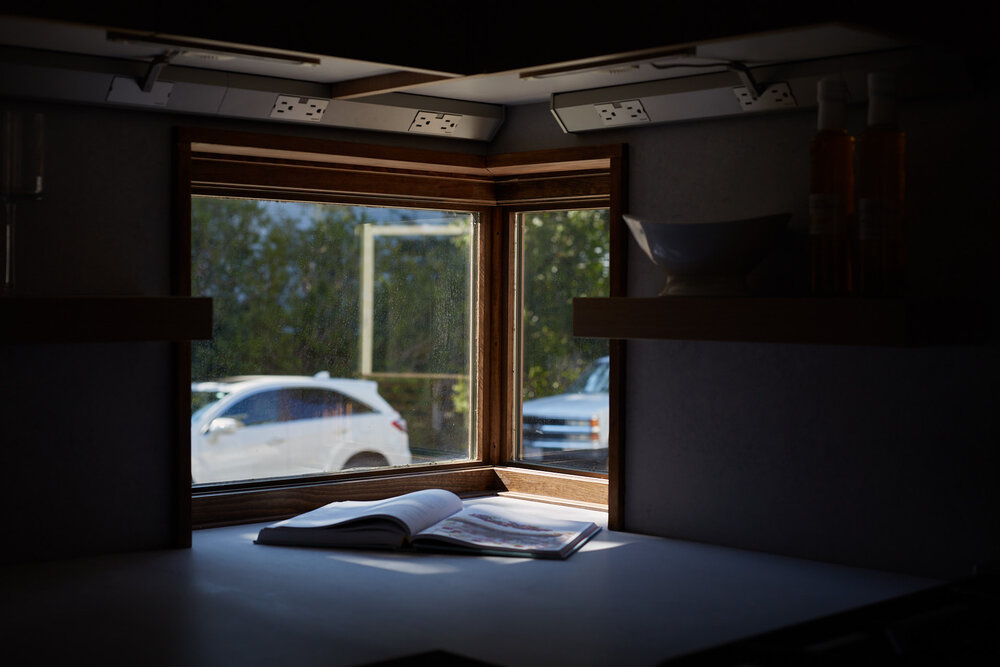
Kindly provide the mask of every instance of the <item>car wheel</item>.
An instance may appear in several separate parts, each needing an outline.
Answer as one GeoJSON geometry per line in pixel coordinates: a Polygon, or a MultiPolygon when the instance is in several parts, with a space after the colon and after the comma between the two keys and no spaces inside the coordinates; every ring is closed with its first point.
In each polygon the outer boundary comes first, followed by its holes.
{"type": "Polygon", "coordinates": [[[371,467],[384,467],[388,465],[387,459],[380,454],[368,452],[363,452],[353,456],[344,464],[343,469],[371,467]]]}

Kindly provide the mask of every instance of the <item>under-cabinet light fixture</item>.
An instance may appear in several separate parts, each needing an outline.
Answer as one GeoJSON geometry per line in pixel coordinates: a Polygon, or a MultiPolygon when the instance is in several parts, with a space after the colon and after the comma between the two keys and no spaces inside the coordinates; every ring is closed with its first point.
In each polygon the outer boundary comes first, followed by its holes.
{"type": "Polygon", "coordinates": [[[642,61],[681,57],[688,58],[695,57],[697,52],[692,48],[671,48],[650,49],[642,51],[638,51],[606,57],[593,58],[559,65],[527,69],[519,73],[519,78],[526,79],[542,79],[588,73],[598,71],[610,71],[639,65],[642,61]]]}
{"type": "Polygon", "coordinates": [[[106,39],[113,42],[146,44],[159,46],[170,52],[192,55],[201,54],[209,54],[225,59],[247,59],[302,66],[318,66],[322,61],[317,57],[271,50],[163,34],[135,32],[109,29],[106,33],[106,39]]]}
{"type": "Polygon", "coordinates": [[[852,101],[860,103],[867,99],[867,75],[871,70],[893,71],[897,78],[898,95],[902,97],[968,90],[972,81],[961,65],[960,57],[933,49],[912,47],[791,62],[778,62],[747,66],[731,60],[700,63],[685,62],[683,57],[660,59],[650,65],[658,69],[700,67],[703,73],[629,84],[556,93],[550,96],[550,110],[561,129],[567,133],[614,129],[630,125],[649,125],[744,115],[800,110],[816,106],[816,87],[822,78],[835,74],[846,80],[852,101]],[[934,86],[928,87],[927,81],[934,81],[934,86]]]}
{"type": "Polygon", "coordinates": [[[573,133],[635,125],[645,125],[741,114],[751,110],[764,110],[743,108],[733,89],[740,88],[756,101],[760,93],[759,87],[751,94],[742,83],[741,78],[731,71],[719,71],[714,73],[554,94],[550,98],[551,111],[560,127],[567,133],[573,133]]]}
{"type": "Polygon", "coordinates": [[[503,105],[432,97],[396,92],[369,95],[352,99],[334,99],[330,84],[287,78],[248,74],[233,76],[227,71],[178,65],[173,62],[142,64],[133,59],[115,59],[32,49],[2,48],[0,52],[0,95],[30,97],[79,103],[120,105],[148,110],[285,123],[307,123],[311,125],[398,133],[425,132],[453,140],[491,141],[504,120],[503,105]],[[441,121],[436,125],[414,127],[417,117],[441,121]]]}

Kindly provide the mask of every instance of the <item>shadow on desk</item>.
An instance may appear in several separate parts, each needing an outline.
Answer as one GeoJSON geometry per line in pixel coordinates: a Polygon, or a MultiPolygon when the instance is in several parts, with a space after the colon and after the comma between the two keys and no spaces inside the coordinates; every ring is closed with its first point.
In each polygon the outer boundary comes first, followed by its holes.
{"type": "Polygon", "coordinates": [[[389,660],[366,664],[360,667],[494,667],[498,667],[497,665],[445,651],[432,651],[389,660]]]}
{"type": "Polygon", "coordinates": [[[956,666],[1000,665],[1000,576],[987,575],[948,584],[763,634],[664,662],[663,667],[742,667],[863,665],[892,666],[956,666]]]}

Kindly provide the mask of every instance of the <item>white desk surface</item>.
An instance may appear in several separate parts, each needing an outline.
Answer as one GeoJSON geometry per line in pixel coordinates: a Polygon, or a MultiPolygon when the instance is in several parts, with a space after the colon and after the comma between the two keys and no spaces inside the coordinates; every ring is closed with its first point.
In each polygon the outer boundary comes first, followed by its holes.
{"type": "MultiPolygon", "coordinates": [[[[567,561],[262,546],[251,543],[262,523],[195,531],[192,549],[145,552],[3,568],[0,634],[5,656],[24,656],[6,664],[61,664],[57,660],[110,665],[362,665],[437,650],[497,665],[653,665],[682,654],[930,587],[937,581],[681,541],[603,530],[567,561]]],[[[517,506],[529,513],[591,519],[606,526],[605,514],[508,498],[488,498],[475,501],[517,506]]]]}

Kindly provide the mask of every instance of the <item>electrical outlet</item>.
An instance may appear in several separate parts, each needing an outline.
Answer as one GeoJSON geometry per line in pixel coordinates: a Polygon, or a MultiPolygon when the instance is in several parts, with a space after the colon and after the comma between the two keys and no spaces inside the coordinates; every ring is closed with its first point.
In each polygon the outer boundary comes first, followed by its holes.
{"type": "Polygon", "coordinates": [[[605,126],[625,125],[649,122],[649,118],[639,99],[635,99],[594,105],[595,110],[605,126]]]}
{"type": "Polygon", "coordinates": [[[787,83],[770,84],[755,100],[751,95],[749,90],[745,87],[736,87],[733,91],[744,111],[758,111],[794,107],[798,106],[787,83]]]}
{"type": "Polygon", "coordinates": [[[270,114],[270,118],[278,118],[286,120],[317,122],[321,120],[330,100],[284,95],[278,95],[270,114]]]}
{"type": "Polygon", "coordinates": [[[460,114],[453,114],[439,113],[427,111],[418,111],[410,125],[409,132],[415,132],[442,135],[452,134],[456,128],[459,121],[462,117],[460,114]]]}

